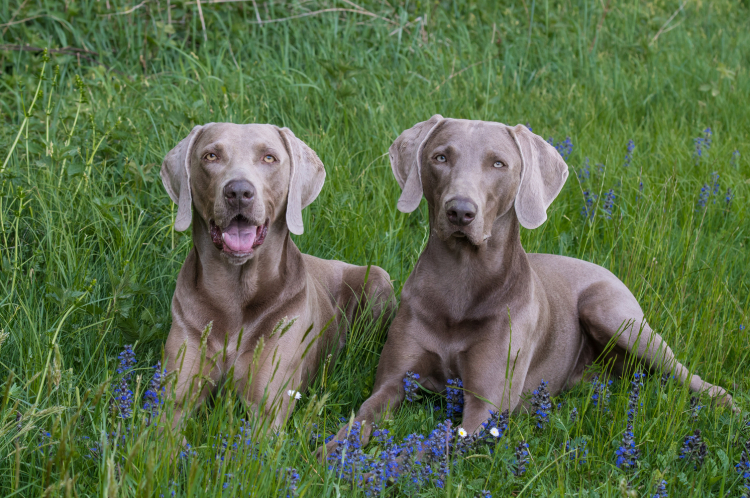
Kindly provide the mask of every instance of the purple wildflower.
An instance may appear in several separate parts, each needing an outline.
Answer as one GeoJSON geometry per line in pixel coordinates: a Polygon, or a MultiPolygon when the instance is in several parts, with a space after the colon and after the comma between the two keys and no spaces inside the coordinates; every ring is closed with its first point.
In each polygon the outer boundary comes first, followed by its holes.
{"type": "Polygon", "coordinates": [[[583,194],[584,196],[584,204],[581,211],[581,215],[586,219],[592,220],[595,215],[595,204],[598,196],[588,190],[584,190],[583,194]]]}
{"type": "Polygon", "coordinates": [[[589,179],[590,178],[590,174],[589,159],[587,156],[584,161],[584,165],[583,166],[577,173],[577,174],[579,181],[583,182],[589,179]]]}
{"type": "Polygon", "coordinates": [[[522,439],[516,447],[514,451],[515,461],[512,466],[512,473],[517,477],[519,477],[525,473],[528,460],[529,453],[528,449],[529,447],[527,443],[522,439]]]}
{"type": "Polygon", "coordinates": [[[630,469],[636,467],[640,452],[637,448],[636,449],[632,423],[628,422],[626,429],[623,435],[622,445],[615,451],[616,459],[616,464],[618,468],[625,469],[630,469]]]}
{"type": "Polygon", "coordinates": [[[407,403],[408,402],[413,402],[419,398],[417,392],[419,388],[419,385],[417,381],[420,377],[419,374],[415,373],[411,371],[407,371],[405,377],[403,378],[404,388],[407,403]]]}
{"type": "Polygon", "coordinates": [[[741,455],[740,460],[735,466],[736,470],[740,475],[743,482],[744,491],[743,498],[750,497],[750,439],[744,445],[744,449],[741,455]]]}
{"type": "Polygon", "coordinates": [[[464,397],[462,380],[458,378],[447,380],[446,392],[447,404],[446,410],[448,419],[458,418],[463,413],[464,397]]]}
{"type": "Polygon", "coordinates": [[[681,459],[694,462],[694,469],[698,469],[702,464],[707,454],[707,445],[702,439],[700,430],[696,429],[693,434],[686,436],[679,457],[681,459]]]}
{"type": "Polygon", "coordinates": [[[699,198],[697,203],[698,209],[703,209],[706,205],[710,195],[710,189],[708,185],[704,183],[701,189],[699,194],[699,198]]]}
{"type": "Polygon", "coordinates": [[[586,449],[587,441],[584,439],[577,439],[579,440],[574,440],[572,446],[570,440],[565,442],[565,447],[566,453],[569,453],[569,458],[570,460],[581,464],[586,463],[586,459],[588,454],[588,450],[586,449]]]}
{"type": "Polygon", "coordinates": [[[505,432],[507,431],[509,418],[509,412],[507,409],[502,412],[498,412],[490,410],[490,418],[486,421],[482,423],[482,427],[476,437],[476,442],[483,442],[494,446],[495,442],[504,436],[505,432]]]}
{"type": "Polygon", "coordinates": [[[117,374],[125,374],[123,378],[130,379],[130,372],[134,366],[136,362],[136,357],[131,345],[125,345],[123,351],[118,355],[119,365],[116,371],[117,374]]]}
{"type": "Polygon", "coordinates": [[[448,464],[450,455],[450,450],[453,445],[454,439],[454,431],[450,419],[438,424],[436,428],[430,434],[424,444],[426,448],[426,459],[438,462],[438,467],[435,473],[434,482],[437,487],[442,489],[445,485],[445,481],[449,473],[449,468],[448,464]]]}
{"type": "MultiPolygon", "coordinates": [[[[369,486],[367,490],[368,495],[379,496],[384,489],[389,479],[396,480],[400,477],[398,459],[401,448],[393,442],[393,438],[389,436],[389,431],[384,429],[382,430],[374,425],[372,436],[374,441],[384,446],[383,447],[377,459],[369,463],[372,476],[367,483],[369,486]]],[[[410,463],[405,460],[403,463],[407,465],[410,463]]]]}
{"type": "MultiPolygon", "coordinates": [[[[720,176],[717,172],[713,172],[711,176],[711,180],[713,184],[711,195],[715,197],[718,193],[720,189],[720,185],[719,180],[720,176]]],[[[715,198],[713,202],[715,203],[715,198]]]]}
{"type": "Polygon", "coordinates": [[[703,157],[707,154],[711,146],[712,142],[712,132],[710,127],[704,130],[702,137],[695,138],[693,139],[695,148],[693,155],[697,165],[703,157]]]}
{"type": "Polygon", "coordinates": [[[606,408],[609,402],[610,394],[611,394],[609,388],[612,384],[611,380],[606,383],[602,382],[599,382],[599,377],[597,374],[592,380],[593,389],[593,393],[591,398],[593,403],[593,407],[599,407],[606,408]]]}
{"type": "Polygon", "coordinates": [[[642,380],[645,374],[636,372],[634,375],[634,380],[631,381],[631,389],[628,402],[628,408],[627,413],[629,422],[632,422],[636,416],[639,403],[640,389],[643,385],[642,380]]]}
{"type": "Polygon", "coordinates": [[[626,153],[624,166],[627,167],[631,166],[632,158],[632,153],[635,147],[635,143],[631,138],[628,142],[627,147],[627,151],[626,153]]]}
{"type": "Polygon", "coordinates": [[[564,141],[556,143],[553,138],[550,138],[546,141],[555,148],[561,156],[566,163],[572,153],[573,149],[573,145],[572,141],[570,137],[566,137],[564,141]]]}
{"type": "Polygon", "coordinates": [[[114,397],[111,406],[111,412],[118,417],[124,419],[129,419],[132,415],[133,393],[128,384],[126,378],[122,378],[117,385],[113,393],[114,397]]]}
{"type": "Polygon", "coordinates": [[[699,417],[699,413],[703,406],[699,404],[699,398],[695,396],[691,396],[690,401],[690,416],[693,422],[697,422],[699,417]]]}
{"type": "Polygon", "coordinates": [[[574,423],[577,421],[578,415],[578,411],[576,407],[573,407],[573,408],[570,413],[570,420],[573,424],[574,423]]]}
{"type": "Polygon", "coordinates": [[[539,429],[544,429],[549,421],[549,417],[551,406],[549,393],[547,388],[548,382],[546,382],[542,379],[538,388],[532,392],[531,403],[535,410],[534,414],[536,418],[536,427],[539,429]]]}
{"type": "Polygon", "coordinates": [[[730,166],[734,168],[738,168],[739,164],[740,153],[739,150],[734,150],[732,154],[732,156],[730,160],[730,166]]]}
{"type": "Polygon", "coordinates": [[[613,209],[616,196],[615,197],[614,189],[609,189],[609,191],[605,194],[603,206],[603,210],[605,214],[605,219],[611,219],[612,215],[612,209],[613,209]]]}
{"type": "Polygon", "coordinates": [[[289,498],[297,496],[297,488],[300,476],[296,468],[292,467],[286,467],[283,472],[283,479],[286,484],[286,488],[287,492],[286,497],[289,498]]]}
{"type": "Polygon", "coordinates": [[[353,423],[348,433],[347,438],[342,441],[337,441],[337,446],[326,459],[329,464],[328,470],[333,471],[339,479],[343,479],[349,482],[360,482],[364,479],[362,473],[365,468],[367,458],[362,449],[360,439],[361,423],[358,421],[353,423]]]}
{"type": "Polygon", "coordinates": [[[166,373],[166,370],[162,370],[160,361],[154,366],[155,372],[143,396],[143,408],[147,413],[147,426],[158,416],[160,406],[163,402],[163,398],[165,391],[165,387],[162,385],[163,377],[166,373]]]}
{"type": "Polygon", "coordinates": [[[129,386],[129,382],[132,374],[132,370],[137,361],[131,345],[126,345],[123,350],[118,356],[119,364],[116,373],[122,375],[113,392],[113,398],[111,402],[110,409],[111,413],[119,418],[126,419],[130,418],[132,415],[133,393],[129,386]]]}
{"type": "Polygon", "coordinates": [[[668,481],[662,480],[661,481],[657,487],[656,494],[651,498],[668,498],[668,493],[666,488],[667,482],[668,481]]]}

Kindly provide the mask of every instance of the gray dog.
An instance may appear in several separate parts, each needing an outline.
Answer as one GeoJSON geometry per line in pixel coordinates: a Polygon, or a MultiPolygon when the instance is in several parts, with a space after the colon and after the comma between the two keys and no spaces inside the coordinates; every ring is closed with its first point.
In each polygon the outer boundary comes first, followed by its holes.
{"type": "Polygon", "coordinates": [[[166,344],[167,370],[178,372],[174,390],[177,402],[173,425],[177,425],[186,408],[199,404],[223,377],[231,377],[241,396],[276,428],[284,422],[296,398],[314,376],[325,354],[343,347],[348,327],[363,309],[373,313],[375,320],[395,306],[389,275],[379,267],[360,267],[301,254],[288,233],[303,233],[302,210],[318,196],[325,179],[325,169],[315,152],[286,128],[257,124],[212,123],[194,128],[165,158],[160,171],[165,189],[178,207],[174,229],[184,231],[192,224],[193,246],[179,273],[172,303],[172,325],[166,344]]]}
{"type": "MultiPolygon", "coordinates": [[[[422,385],[431,390],[442,391],[448,379],[461,377],[466,392],[462,426],[469,432],[476,431],[489,415],[489,410],[515,409],[521,405],[521,394],[537,387],[544,378],[551,394],[556,394],[581,380],[585,367],[601,356],[621,374],[628,355],[635,355],[646,367],[668,371],[696,392],[705,392],[731,406],[731,397],[722,388],[704,382],[678,362],[664,340],[648,326],[638,303],[626,286],[608,270],[584,261],[561,256],[525,253],[520,241],[520,226],[533,230],[547,220],[546,209],[560,192],[569,173],[565,162],[553,147],[522,125],[513,128],[500,123],[449,119],[436,115],[402,133],[389,149],[392,170],[402,190],[397,209],[408,214],[417,208],[424,194],[429,208],[430,238],[401,293],[401,304],[393,322],[379,362],[372,396],[363,404],[355,420],[363,423],[362,434],[366,443],[372,423],[404,400],[403,377],[408,370],[420,374],[422,385]],[[613,349],[606,348],[613,338],[613,349]]],[[[346,436],[346,426],[338,434],[339,441],[346,436]]]]}

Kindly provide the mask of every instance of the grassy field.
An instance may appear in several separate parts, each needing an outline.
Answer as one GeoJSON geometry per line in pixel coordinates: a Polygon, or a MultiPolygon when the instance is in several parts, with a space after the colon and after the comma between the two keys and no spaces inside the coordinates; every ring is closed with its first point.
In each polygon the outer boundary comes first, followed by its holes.
{"type": "MultiPolygon", "coordinates": [[[[236,396],[222,392],[182,428],[191,446],[184,451],[179,434],[157,434],[140,402],[165,343],[176,276],[191,244],[190,234],[172,230],[175,211],[158,177],[162,158],[194,125],[212,121],[257,122],[289,126],[321,156],[329,175],[320,197],[305,212],[305,234],[294,239],[304,253],[386,268],[399,292],[427,237],[426,205],[408,216],[395,210],[400,191],[390,172],[386,150],[402,130],[433,115],[523,123],[557,144],[569,138],[571,176],[541,228],[521,233],[526,250],[579,257],[607,267],[632,288],[652,326],[665,337],[681,361],[708,381],[728,388],[741,408],[750,410],[750,219],[747,208],[750,195],[750,10],[747,1],[516,1],[512,2],[246,1],[219,4],[150,0],[0,0],[0,496],[362,496],[373,491],[318,464],[311,453],[369,395],[383,339],[368,323],[358,325],[344,353],[306,393],[281,434],[247,437],[246,410],[236,396]],[[109,408],[119,383],[118,355],[126,344],[135,344],[136,363],[129,380],[135,401],[132,418],[116,417],[109,408]]],[[[615,457],[626,430],[630,381],[614,380],[608,406],[593,406],[594,385],[587,382],[553,400],[550,425],[539,431],[531,414],[515,412],[497,446],[452,456],[442,489],[434,477],[417,485],[404,478],[381,493],[385,496],[529,496],[654,496],[663,479],[670,497],[744,496],[746,481],[737,470],[749,432],[747,417],[707,403],[694,417],[688,390],[655,374],[645,379],[632,429],[640,457],[636,468],[619,468],[615,457]],[[680,457],[685,438],[699,428],[707,448],[702,464],[680,457]],[[516,447],[523,438],[529,446],[526,472],[516,477],[516,447]],[[586,458],[565,450],[567,441],[586,446],[586,458]]],[[[445,418],[446,396],[427,393],[422,401],[405,405],[387,425],[396,442],[413,433],[428,434],[445,418]]],[[[373,460],[386,453],[387,444],[372,443],[363,450],[373,460]]]]}

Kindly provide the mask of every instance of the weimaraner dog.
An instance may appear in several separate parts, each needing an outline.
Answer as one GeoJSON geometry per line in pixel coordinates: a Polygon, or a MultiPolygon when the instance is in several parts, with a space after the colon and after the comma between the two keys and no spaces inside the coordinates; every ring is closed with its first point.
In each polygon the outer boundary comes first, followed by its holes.
{"type": "Polygon", "coordinates": [[[231,377],[242,398],[275,429],[285,421],[297,396],[314,377],[326,354],[340,349],[346,340],[347,328],[365,310],[376,320],[396,306],[388,274],[379,267],[361,267],[302,254],[289,236],[303,233],[302,210],[317,197],[325,180],[325,168],[315,152],[293,134],[290,129],[264,124],[211,123],[195,127],[164,159],[161,172],[164,187],[178,207],[174,228],[183,232],[192,224],[193,246],[180,270],[172,303],[172,324],[166,344],[167,370],[178,374],[173,392],[177,401],[172,425],[176,427],[186,408],[200,404],[221,379],[231,377]]]}
{"type": "MultiPolygon", "coordinates": [[[[682,382],[688,382],[692,391],[705,392],[731,405],[731,398],[723,388],[706,383],[679,363],[665,341],[647,325],[639,304],[625,285],[607,269],[581,260],[555,255],[525,253],[520,240],[520,226],[535,229],[547,219],[546,210],[562,188],[569,173],[565,162],[551,145],[522,125],[512,127],[499,123],[434,117],[403,132],[388,150],[393,172],[402,190],[397,209],[406,213],[416,210],[424,194],[429,210],[430,238],[402,291],[400,307],[391,326],[379,363],[372,395],[362,406],[354,420],[361,422],[365,443],[373,422],[404,400],[403,377],[408,370],[419,374],[423,387],[441,392],[450,378],[461,378],[466,392],[462,426],[471,434],[489,417],[489,410],[515,409],[522,405],[521,394],[536,388],[544,378],[552,395],[581,381],[585,367],[601,356],[613,362],[615,372],[621,373],[629,353],[650,368],[668,370],[682,382]],[[606,346],[614,337],[616,342],[610,351],[606,346]]],[[[329,450],[347,434],[345,426],[329,445],[329,450]]]]}

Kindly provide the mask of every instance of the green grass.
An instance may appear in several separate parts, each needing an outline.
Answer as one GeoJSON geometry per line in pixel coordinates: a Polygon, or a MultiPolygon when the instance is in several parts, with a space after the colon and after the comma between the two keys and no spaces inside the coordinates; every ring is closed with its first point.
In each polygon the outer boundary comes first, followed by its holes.
{"type": "MultiPolygon", "coordinates": [[[[289,126],[321,156],[329,175],[320,197],[305,212],[305,235],[293,238],[304,253],[386,268],[399,292],[427,237],[426,206],[408,216],[395,210],[399,191],[388,164],[386,149],[402,130],[433,115],[529,124],[543,137],[572,138],[571,175],[542,228],[521,233],[526,250],[575,256],[608,267],[634,291],[652,325],[672,345],[678,358],[706,380],[729,388],[741,408],[750,408],[750,329],[750,263],[750,109],[748,4],[725,0],[689,2],[666,24],[681,2],[564,2],[362,2],[366,14],[340,11],[257,25],[253,1],[202,5],[205,32],[195,3],[156,1],[0,1],[0,277],[0,496],[33,496],[183,496],[286,496],[281,469],[294,466],[300,473],[299,496],[356,495],[313,459],[312,423],[326,436],[369,395],[384,336],[372,334],[373,324],[358,324],[343,354],[306,393],[281,435],[254,437],[254,451],[215,460],[220,434],[235,436],[247,411],[227,389],[187,421],[184,431],[197,454],[184,463],[172,458],[183,437],[146,429],[140,410],[129,422],[113,420],[108,409],[121,346],[137,342],[139,396],[161,355],[170,321],[170,302],[178,270],[190,247],[190,235],[171,230],[175,212],[157,174],[164,155],[196,124],[212,121],[257,122],[289,126]],[[589,223],[581,216],[585,190],[598,195],[597,214],[589,223]],[[708,127],[713,131],[711,148],[697,161],[693,141],[708,127]],[[718,172],[720,188],[703,209],[697,205],[702,185],[712,189],[712,172],[718,172]],[[610,188],[617,194],[611,220],[604,217],[602,200],[610,188]],[[19,51],[10,44],[54,49],[47,64],[40,52],[19,51]],[[629,139],[636,143],[630,167],[623,166],[629,139]],[[588,159],[592,176],[581,182],[576,175],[588,159]],[[122,435],[118,447],[106,441],[112,432],[122,435]],[[730,206],[724,201],[728,187],[734,196],[730,206]]],[[[608,413],[590,406],[591,384],[582,384],[553,402],[566,402],[543,433],[534,430],[530,415],[517,412],[498,451],[457,459],[445,488],[396,486],[385,495],[475,497],[483,488],[498,496],[622,496],[625,477],[638,496],[651,496],[663,474],[672,497],[740,496],[742,486],[734,467],[747,434],[743,417],[708,405],[695,423],[689,417],[689,392],[675,384],[662,389],[657,375],[646,381],[634,431],[642,456],[637,474],[616,469],[614,453],[625,428],[628,381],[615,383],[608,413]],[[685,435],[700,427],[709,453],[700,471],[676,457],[685,435]],[[525,476],[509,474],[512,449],[524,437],[532,458],[525,476]],[[589,452],[586,464],[571,464],[562,449],[569,438],[586,438],[589,452]],[[581,413],[576,424],[567,419],[573,406],[581,413]]],[[[445,406],[444,397],[430,394],[428,402],[403,407],[388,425],[398,439],[412,432],[429,433],[442,418],[432,405],[445,406]]],[[[349,2],[259,2],[257,14],[268,20],[329,8],[361,10],[349,2]]]]}

